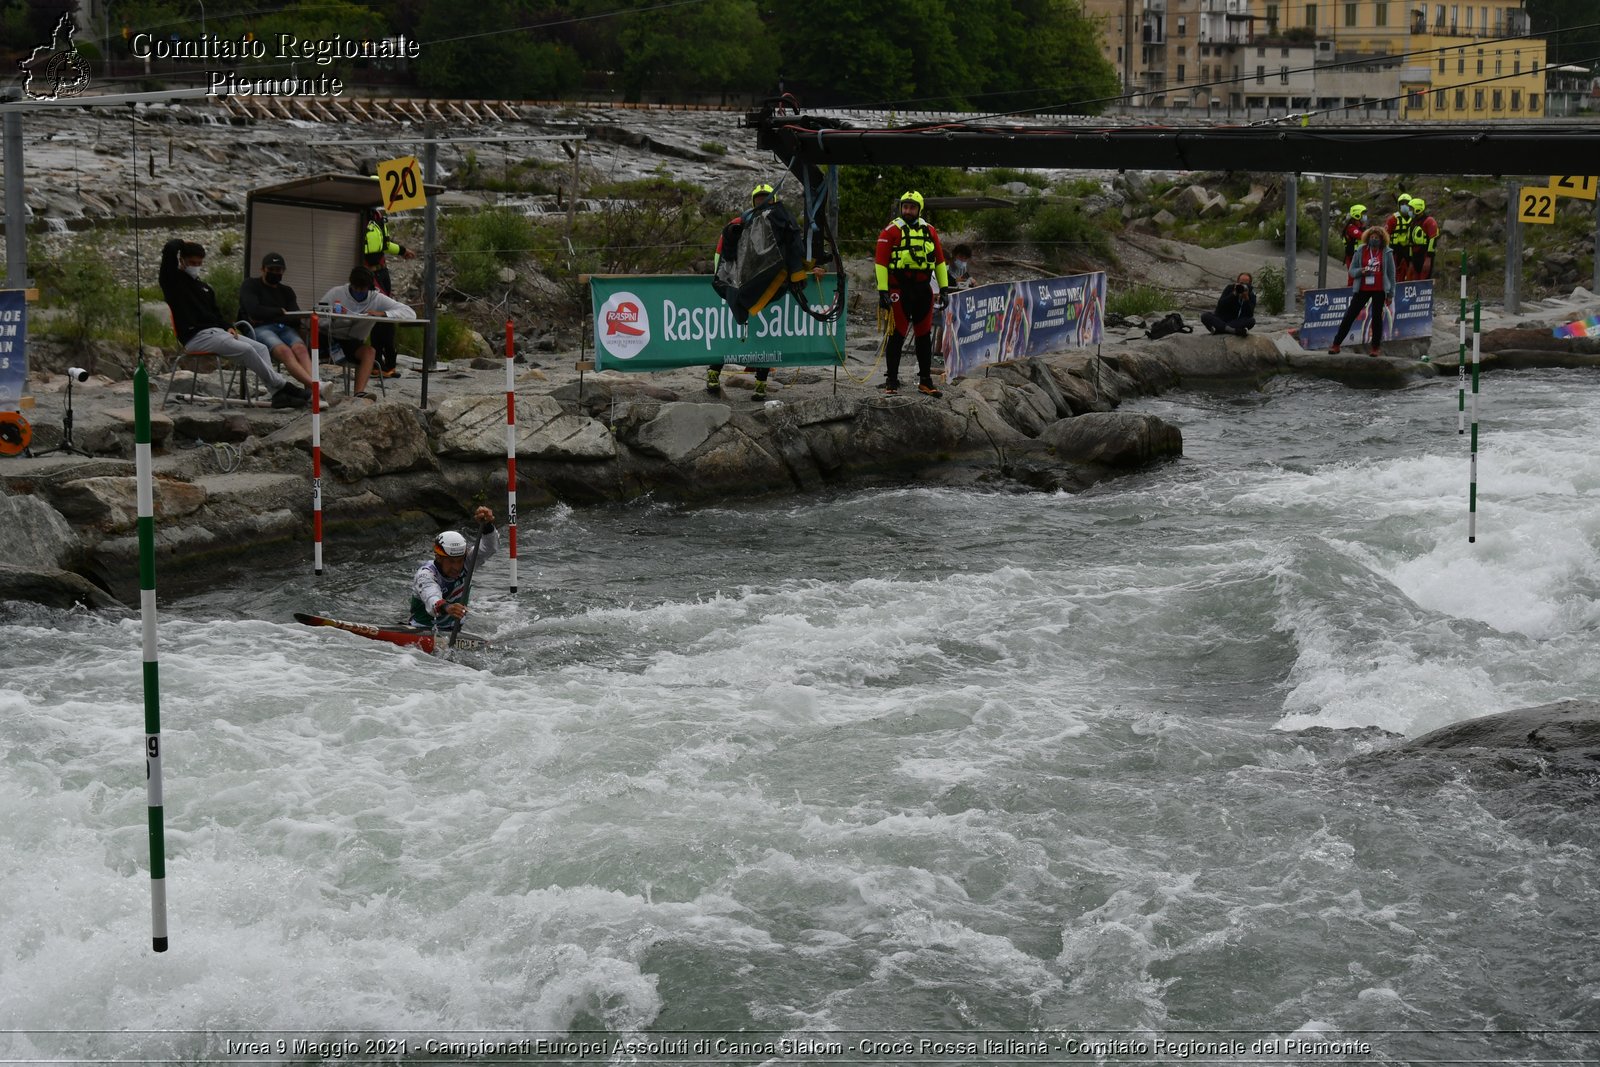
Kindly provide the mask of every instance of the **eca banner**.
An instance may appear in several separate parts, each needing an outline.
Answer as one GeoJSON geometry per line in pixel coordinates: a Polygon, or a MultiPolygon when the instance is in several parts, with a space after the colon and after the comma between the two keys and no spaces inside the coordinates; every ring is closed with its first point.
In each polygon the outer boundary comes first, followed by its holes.
{"type": "MultiPolygon", "coordinates": [[[[1399,281],[1395,286],[1395,299],[1385,306],[1384,340],[1394,340],[1431,336],[1433,327],[1433,280],[1399,281]]],[[[1305,297],[1305,312],[1298,339],[1300,346],[1309,351],[1324,349],[1331,345],[1354,292],[1348,288],[1309,290],[1305,297]]],[[[1359,314],[1347,338],[1354,344],[1369,344],[1368,304],[1359,314]]]]}
{"type": "Polygon", "coordinates": [[[26,290],[0,290],[0,411],[18,411],[27,376],[26,355],[26,290]]]}
{"type": "MultiPolygon", "coordinates": [[[[651,276],[597,276],[590,279],[597,370],[653,371],[720,363],[759,367],[834,365],[842,362],[845,349],[844,317],[823,323],[806,314],[790,295],[776,299],[741,328],[725,302],[713,291],[710,275],[655,275],[651,276]]],[[[830,304],[837,280],[830,276],[807,286],[813,304],[830,304]]]]}
{"type": "Polygon", "coordinates": [[[1106,274],[1100,273],[986,285],[954,292],[942,316],[939,350],[944,359],[946,379],[955,379],[981,366],[1100,343],[1103,338],[1106,274]]]}

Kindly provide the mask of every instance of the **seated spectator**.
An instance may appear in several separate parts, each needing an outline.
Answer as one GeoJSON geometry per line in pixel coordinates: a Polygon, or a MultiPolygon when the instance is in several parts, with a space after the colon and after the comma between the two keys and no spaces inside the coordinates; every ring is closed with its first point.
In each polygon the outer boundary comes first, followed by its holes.
{"type": "MultiPolygon", "coordinates": [[[[341,307],[344,314],[394,319],[416,319],[413,309],[376,290],[372,271],[363,265],[351,269],[348,284],[327,290],[321,302],[336,310],[341,307]]],[[[366,390],[375,357],[375,349],[369,341],[370,334],[376,323],[363,323],[347,319],[334,318],[329,327],[330,343],[336,350],[333,361],[342,363],[353,359],[358,363],[354,396],[364,399],[375,399],[366,390]]]]}
{"type": "Polygon", "coordinates": [[[956,290],[974,287],[978,284],[969,271],[972,250],[968,244],[958,244],[952,250],[952,257],[949,267],[949,289],[956,290]]]}
{"type": "Polygon", "coordinates": [[[1242,337],[1257,324],[1254,315],[1257,300],[1253,290],[1253,278],[1249,272],[1241,272],[1234,283],[1223,289],[1214,311],[1202,313],[1201,322],[1211,334],[1232,333],[1242,337]]]}
{"type": "Polygon", "coordinates": [[[285,366],[295,378],[309,383],[314,377],[311,359],[306,345],[294,326],[292,318],[284,313],[299,310],[296,292],[282,282],[287,263],[279,253],[269,253],[262,260],[260,277],[247,279],[241,284],[239,318],[250,323],[255,340],[265,345],[273,357],[285,366]]]}
{"type": "Polygon", "coordinates": [[[272,393],[272,407],[306,406],[310,393],[279,374],[273,367],[268,348],[260,342],[241,336],[221,314],[216,303],[214,290],[199,277],[206,250],[197,243],[174,237],[163,247],[159,273],[159,283],[172,315],[177,338],[187,353],[214,353],[221,357],[238,361],[259,377],[272,393]]]}

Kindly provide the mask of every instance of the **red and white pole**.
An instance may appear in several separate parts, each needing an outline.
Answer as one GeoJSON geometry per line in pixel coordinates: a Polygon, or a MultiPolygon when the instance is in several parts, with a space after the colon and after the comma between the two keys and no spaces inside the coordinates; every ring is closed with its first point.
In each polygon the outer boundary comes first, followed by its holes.
{"type": "Polygon", "coordinates": [[[505,325],[507,444],[508,539],[510,575],[510,590],[513,594],[518,591],[517,561],[518,557],[517,529],[515,395],[514,347],[514,329],[512,320],[507,319],[505,325]]]}
{"type": "Polygon", "coordinates": [[[318,319],[314,313],[310,318],[311,351],[315,353],[314,376],[311,386],[312,497],[313,511],[314,561],[314,575],[319,576],[323,574],[323,520],[321,486],[320,403],[320,357],[318,319]]]}

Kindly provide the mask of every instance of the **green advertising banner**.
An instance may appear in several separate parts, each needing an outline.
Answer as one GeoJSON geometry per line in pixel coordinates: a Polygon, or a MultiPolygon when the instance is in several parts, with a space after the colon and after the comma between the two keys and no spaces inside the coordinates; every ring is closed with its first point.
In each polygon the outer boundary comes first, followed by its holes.
{"type": "MultiPolygon", "coordinates": [[[[654,275],[650,276],[595,276],[590,279],[597,370],[654,371],[721,363],[758,367],[834,365],[842,363],[846,345],[843,316],[832,322],[820,322],[804,312],[792,296],[781,296],[740,328],[725,302],[713,291],[710,275],[654,275]]],[[[838,281],[831,275],[807,286],[812,305],[830,305],[838,281]]]]}

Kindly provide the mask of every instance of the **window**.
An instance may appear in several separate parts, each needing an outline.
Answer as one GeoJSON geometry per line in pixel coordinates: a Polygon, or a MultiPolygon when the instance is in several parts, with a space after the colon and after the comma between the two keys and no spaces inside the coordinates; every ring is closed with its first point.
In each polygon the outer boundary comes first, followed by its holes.
{"type": "Polygon", "coordinates": [[[1513,74],[1521,74],[1521,62],[1519,58],[1518,60],[1514,60],[1513,74]]]}
{"type": "Polygon", "coordinates": [[[1474,111],[1480,111],[1484,110],[1485,104],[1485,92],[1482,88],[1474,90],[1473,107],[1474,111]]]}
{"type": "Polygon", "coordinates": [[[1256,82],[1260,84],[1264,83],[1264,76],[1265,66],[1258,65],[1256,72],[1256,82]]]}
{"type": "Polygon", "coordinates": [[[1288,48],[1280,48],[1280,57],[1284,58],[1288,57],[1290,53],[1288,48]]]}
{"type": "Polygon", "coordinates": [[[1185,65],[1180,63],[1176,67],[1176,77],[1179,84],[1183,84],[1185,77],[1185,65]]]}
{"type": "Polygon", "coordinates": [[[1265,47],[1258,47],[1257,52],[1257,58],[1264,58],[1265,52],[1265,47]]]}
{"type": "Polygon", "coordinates": [[[1441,55],[1438,61],[1438,68],[1440,73],[1445,73],[1445,57],[1441,55]]]}
{"type": "Polygon", "coordinates": [[[1497,54],[1494,64],[1494,72],[1497,76],[1502,74],[1502,61],[1497,54]]]}
{"type": "Polygon", "coordinates": [[[1181,37],[1186,35],[1186,17],[1180,16],[1177,20],[1177,35],[1181,37]]]}
{"type": "Polygon", "coordinates": [[[1458,50],[1457,73],[1460,74],[1465,74],[1465,65],[1464,52],[1458,50]]]}
{"type": "Polygon", "coordinates": [[[1466,8],[1466,29],[1469,37],[1473,28],[1473,22],[1474,12],[1472,6],[1468,5],[1466,8]]]}
{"type": "Polygon", "coordinates": [[[1280,84],[1287,84],[1289,81],[1289,68],[1285,66],[1280,68],[1279,74],[1280,84]]]}
{"type": "Polygon", "coordinates": [[[1488,6],[1480,6],[1480,26],[1482,31],[1487,33],[1489,26],[1488,6]]]}
{"type": "Polygon", "coordinates": [[[1510,92],[1510,105],[1512,111],[1521,111],[1522,91],[1518,89],[1512,89],[1510,92]]]}
{"type": "Polygon", "coordinates": [[[1459,5],[1452,5],[1450,11],[1450,22],[1451,32],[1455,33],[1459,25],[1459,5]]]}
{"type": "Polygon", "coordinates": [[[1409,90],[1407,94],[1407,108],[1413,110],[1417,110],[1422,108],[1425,100],[1425,95],[1422,91],[1414,90],[1409,90]]]}
{"type": "Polygon", "coordinates": [[[1317,4],[1307,4],[1306,7],[1305,26],[1313,28],[1317,26],[1317,4]]]}
{"type": "Polygon", "coordinates": [[[1435,24],[1436,30],[1442,30],[1445,24],[1445,4],[1436,4],[1435,24]]]}
{"type": "Polygon", "coordinates": [[[1357,25],[1357,4],[1346,2],[1344,9],[1344,25],[1347,27],[1353,27],[1357,25]]]}
{"type": "Polygon", "coordinates": [[[1528,99],[1528,109],[1530,113],[1537,113],[1539,110],[1539,93],[1530,93],[1528,99]]]}
{"type": "Polygon", "coordinates": [[[1454,109],[1458,111],[1464,111],[1466,108],[1466,91],[1463,89],[1456,89],[1454,93],[1454,109]]]}
{"type": "Polygon", "coordinates": [[[1493,110],[1498,111],[1504,109],[1504,92],[1500,89],[1496,89],[1492,91],[1493,110]]]}
{"type": "Polygon", "coordinates": [[[1268,35],[1276,35],[1278,32],[1279,4],[1274,3],[1266,5],[1265,12],[1268,35]]]}
{"type": "Polygon", "coordinates": [[[1388,19],[1389,5],[1388,0],[1378,0],[1375,10],[1375,24],[1379,27],[1388,27],[1388,19]]]}
{"type": "Polygon", "coordinates": [[[1444,110],[1446,106],[1446,95],[1445,90],[1439,89],[1434,91],[1434,106],[1436,110],[1444,110]]]}

